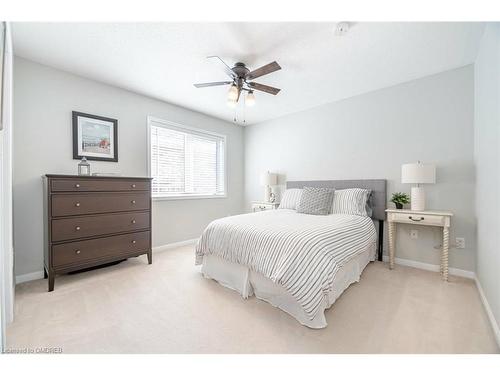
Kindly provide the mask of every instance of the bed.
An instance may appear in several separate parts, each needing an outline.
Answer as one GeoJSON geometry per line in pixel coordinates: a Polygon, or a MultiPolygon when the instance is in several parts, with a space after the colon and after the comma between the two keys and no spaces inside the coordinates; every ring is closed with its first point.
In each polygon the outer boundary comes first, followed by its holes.
{"type": "Polygon", "coordinates": [[[238,292],[244,298],[255,296],[281,309],[309,328],[323,328],[328,325],[324,313],[350,284],[359,281],[361,273],[370,261],[381,258],[383,225],[386,203],[386,180],[329,180],[325,181],[287,181],[287,189],[300,189],[306,187],[331,187],[336,189],[359,188],[371,190],[370,201],[371,217],[341,214],[329,215],[310,215],[298,213],[291,209],[270,210],[218,219],[208,225],[196,246],[196,264],[201,265],[201,271],[204,276],[238,292]],[[379,222],[379,235],[374,223],[379,222]]]}

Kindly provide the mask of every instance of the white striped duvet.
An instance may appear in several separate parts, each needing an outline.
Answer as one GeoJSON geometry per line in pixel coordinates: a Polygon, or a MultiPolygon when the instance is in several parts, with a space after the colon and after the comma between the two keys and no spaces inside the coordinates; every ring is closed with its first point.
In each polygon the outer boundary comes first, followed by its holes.
{"type": "Polygon", "coordinates": [[[201,264],[205,254],[213,254],[231,262],[247,266],[252,270],[260,273],[286,289],[302,307],[309,319],[313,319],[323,304],[332,287],[335,276],[340,267],[351,259],[371,246],[376,246],[376,231],[372,220],[368,217],[352,215],[310,215],[297,213],[293,210],[279,209],[223,218],[213,221],[204,231],[196,246],[196,264],[201,264]]]}

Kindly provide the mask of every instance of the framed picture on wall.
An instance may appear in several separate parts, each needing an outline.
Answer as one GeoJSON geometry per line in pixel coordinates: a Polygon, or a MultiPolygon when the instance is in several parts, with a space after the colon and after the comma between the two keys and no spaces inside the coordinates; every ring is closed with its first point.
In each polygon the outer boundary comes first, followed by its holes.
{"type": "Polygon", "coordinates": [[[85,156],[87,160],[92,160],[118,162],[117,126],[118,120],[74,111],[72,113],[73,141],[73,159],[80,159],[85,156]]]}

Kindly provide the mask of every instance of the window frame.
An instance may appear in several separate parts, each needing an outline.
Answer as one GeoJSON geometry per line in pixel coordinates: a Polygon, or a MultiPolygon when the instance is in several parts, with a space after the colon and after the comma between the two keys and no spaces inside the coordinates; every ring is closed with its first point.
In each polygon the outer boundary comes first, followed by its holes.
{"type": "Polygon", "coordinates": [[[152,126],[159,126],[167,129],[178,128],[178,129],[198,133],[202,135],[205,134],[210,136],[222,138],[224,143],[224,194],[197,194],[183,195],[161,196],[152,196],[152,201],[173,200],[200,199],[223,199],[228,197],[228,174],[227,159],[228,161],[227,152],[227,137],[226,135],[177,123],[152,116],[147,116],[147,158],[148,176],[152,178],[151,171],[151,130],[152,126]]]}

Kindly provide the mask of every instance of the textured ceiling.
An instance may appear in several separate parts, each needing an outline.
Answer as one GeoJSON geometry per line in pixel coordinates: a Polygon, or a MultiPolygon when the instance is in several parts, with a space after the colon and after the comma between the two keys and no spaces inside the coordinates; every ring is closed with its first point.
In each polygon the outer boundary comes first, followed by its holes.
{"type": "MultiPolygon", "coordinates": [[[[348,34],[340,37],[334,34],[335,23],[13,23],[13,38],[16,55],[73,73],[163,100],[232,122],[235,110],[226,106],[227,87],[195,89],[192,83],[224,80],[228,78],[215,62],[205,59],[210,55],[218,55],[231,65],[240,60],[253,69],[275,60],[282,66],[282,70],[260,78],[255,81],[283,89],[277,96],[256,92],[256,106],[245,110],[246,124],[257,123],[316,106],[469,64],[474,61],[484,25],[480,23],[352,23],[348,34]]],[[[243,119],[243,108],[238,108],[238,118],[243,119]]]]}

